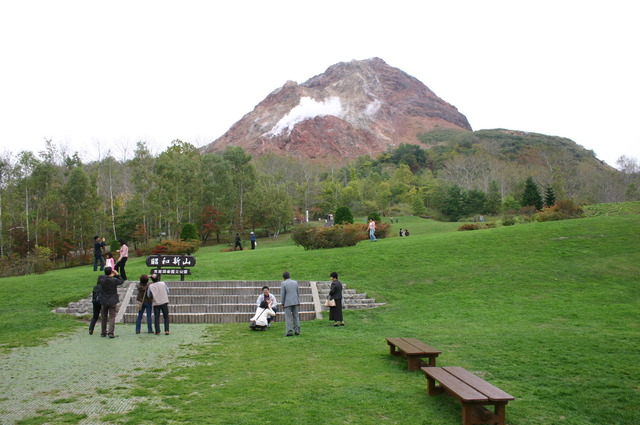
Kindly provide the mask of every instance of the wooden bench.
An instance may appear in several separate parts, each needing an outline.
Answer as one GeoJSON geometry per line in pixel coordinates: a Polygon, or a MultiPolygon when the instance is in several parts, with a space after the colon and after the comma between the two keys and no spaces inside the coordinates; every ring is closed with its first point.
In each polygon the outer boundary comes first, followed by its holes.
{"type": "Polygon", "coordinates": [[[505,408],[507,403],[515,398],[461,367],[421,367],[428,382],[428,395],[435,395],[445,391],[458,399],[462,406],[462,425],[494,424],[505,425],[505,408]],[[495,407],[493,412],[486,408],[487,404],[495,407]]]}
{"type": "Polygon", "coordinates": [[[442,352],[414,338],[385,338],[390,348],[390,354],[396,356],[405,356],[408,360],[408,370],[411,371],[419,370],[423,366],[435,366],[437,356],[442,352]],[[423,361],[422,358],[428,358],[428,363],[423,361]]]}

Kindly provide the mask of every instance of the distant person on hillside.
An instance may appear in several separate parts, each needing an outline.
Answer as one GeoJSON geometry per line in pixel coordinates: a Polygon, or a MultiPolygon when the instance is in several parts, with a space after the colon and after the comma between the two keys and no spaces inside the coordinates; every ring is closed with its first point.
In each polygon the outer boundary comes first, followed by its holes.
{"type": "Polygon", "coordinates": [[[291,279],[289,272],[285,271],[282,276],[284,280],[281,284],[280,292],[281,302],[284,308],[286,327],[286,332],[285,336],[299,335],[300,331],[299,310],[300,305],[299,296],[299,287],[297,281],[291,279]]]}
{"type": "Polygon", "coordinates": [[[399,231],[399,236],[402,237],[404,236],[404,231],[405,230],[401,229],[399,231]]]}
{"type": "Polygon", "coordinates": [[[169,300],[169,290],[165,282],[161,281],[159,276],[153,273],[150,277],[152,281],[147,291],[148,294],[152,299],[154,314],[155,335],[160,335],[160,313],[162,313],[164,320],[164,327],[165,335],[169,335],[169,312],[168,308],[169,300]]]}
{"type": "Polygon", "coordinates": [[[126,276],[125,266],[128,258],[128,254],[129,248],[124,239],[120,237],[119,242],[121,245],[120,249],[115,252],[119,252],[119,257],[118,261],[113,269],[119,273],[123,280],[127,280],[127,274],[126,276]]]}
{"type": "Polygon", "coordinates": [[[343,287],[342,283],[338,280],[338,276],[337,272],[333,272],[330,274],[331,282],[332,280],[329,295],[329,299],[333,299],[335,302],[335,306],[329,308],[329,320],[333,320],[334,322],[333,326],[344,326],[342,300],[343,302],[343,287]]]}
{"type": "Polygon", "coordinates": [[[250,233],[250,237],[251,249],[254,250],[256,246],[256,236],[254,232],[252,230],[250,233]]]}
{"type": "Polygon", "coordinates": [[[369,219],[368,227],[369,231],[370,241],[377,241],[377,239],[375,235],[376,225],[375,221],[371,218],[372,219],[369,219]]]}
{"type": "Polygon", "coordinates": [[[236,233],[235,239],[234,242],[234,250],[235,252],[238,247],[241,250],[243,250],[241,243],[240,233],[236,233]]]}
{"type": "Polygon", "coordinates": [[[119,302],[118,290],[118,286],[123,284],[123,280],[121,276],[118,275],[117,271],[113,270],[109,267],[105,267],[104,272],[105,274],[100,276],[98,279],[98,283],[101,288],[102,294],[100,299],[101,303],[101,336],[104,337],[114,338],[116,307],[119,302]],[[108,331],[107,328],[107,321],[108,323],[108,331]]]}
{"type": "Polygon", "coordinates": [[[268,303],[270,309],[274,311],[274,316],[268,316],[268,320],[269,326],[271,321],[275,318],[275,315],[278,311],[278,305],[275,295],[271,294],[268,286],[262,286],[262,294],[257,298],[256,305],[259,307],[264,300],[268,303]]]}
{"type": "Polygon", "coordinates": [[[112,267],[110,268],[115,269],[115,262],[113,256],[113,255],[110,251],[106,253],[105,254],[106,261],[105,266],[112,267]]]}
{"type": "Polygon", "coordinates": [[[250,327],[255,330],[257,328],[264,329],[269,327],[269,318],[275,316],[275,312],[270,308],[267,301],[262,301],[259,306],[258,306],[254,316],[250,320],[250,327]]]}
{"type": "Polygon", "coordinates": [[[137,293],[136,299],[138,303],[138,312],[135,330],[138,335],[141,331],[142,316],[146,313],[148,333],[153,333],[152,322],[152,299],[149,295],[148,290],[150,285],[149,283],[149,275],[141,275],[139,283],[136,285],[137,293]]]}
{"type": "Polygon", "coordinates": [[[100,265],[100,271],[103,271],[105,265],[102,253],[102,250],[105,246],[105,239],[100,237],[96,235],[94,238],[94,263],[93,267],[95,272],[98,268],[98,262],[100,265]]]}
{"type": "Polygon", "coordinates": [[[408,229],[404,229],[404,235],[405,237],[409,236],[409,232],[408,229]]]}
{"type": "Polygon", "coordinates": [[[480,215],[479,219],[481,223],[484,223],[485,222],[485,218],[484,215],[480,215]]]}

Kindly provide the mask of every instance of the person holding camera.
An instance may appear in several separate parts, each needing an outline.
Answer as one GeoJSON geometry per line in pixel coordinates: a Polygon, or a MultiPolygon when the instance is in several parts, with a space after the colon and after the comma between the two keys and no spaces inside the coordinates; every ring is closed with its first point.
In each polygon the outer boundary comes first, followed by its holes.
{"type": "Polygon", "coordinates": [[[270,293],[270,290],[268,286],[263,286],[262,289],[263,293],[259,296],[256,302],[256,307],[260,307],[262,302],[265,301],[267,302],[270,309],[274,312],[274,316],[268,316],[268,326],[270,326],[270,323],[273,319],[278,311],[278,304],[276,299],[274,295],[270,293]]]}
{"type": "Polygon", "coordinates": [[[103,271],[105,264],[103,256],[102,251],[106,244],[105,242],[105,238],[100,238],[97,234],[94,238],[94,264],[93,266],[94,272],[97,271],[98,263],[100,264],[100,271],[103,271]]]}
{"type": "Polygon", "coordinates": [[[268,302],[263,300],[258,307],[254,316],[250,320],[250,328],[254,329],[265,329],[269,327],[269,319],[274,316],[275,316],[275,312],[271,309],[268,302]]]}
{"type": "Polygon", "coordinates": [[[101,291],[100,301],[101,305],[101,336],[104,337],[114,338],[116,311],[116,307],[119,302],[118,290],[118,286],[123,284],[123,279],[119,274],[110,267],[104,267],[104,275],[101,275],[98,279],[98,285],[100,285],[101,291]],[[107,331],[107,322],[109,323],[107,331]]]}

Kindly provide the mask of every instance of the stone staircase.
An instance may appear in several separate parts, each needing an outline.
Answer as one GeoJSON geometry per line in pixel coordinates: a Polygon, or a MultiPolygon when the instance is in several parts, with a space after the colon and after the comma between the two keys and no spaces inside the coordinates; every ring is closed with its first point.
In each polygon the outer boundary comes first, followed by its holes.
{"type": "MultiPolygon", "coordinates": [[[[256,299],[261,294],[263,285],[269,286],[271,292],[280,303],[280,281],[166,281],[170,292],[170,318],[172,323],[247,323],[256,311],[256,299]]],[[[304,321],[322,318],[321,311],[329,309],[323,305],[330,288],[330,282],[298,281],[300,292],[300,320],[304,321]]],[[[128,290],[122,301],[118,316],[125,323],[135,323],[137,312],[135,297],[135,282],[131,282],[128,290]]],[[[343,289],[345,309],[373,308],[382,305],[351,289],[343,289]]],[[[283,309],[280,304],[276,321],[284,321],[283,309]]]]}

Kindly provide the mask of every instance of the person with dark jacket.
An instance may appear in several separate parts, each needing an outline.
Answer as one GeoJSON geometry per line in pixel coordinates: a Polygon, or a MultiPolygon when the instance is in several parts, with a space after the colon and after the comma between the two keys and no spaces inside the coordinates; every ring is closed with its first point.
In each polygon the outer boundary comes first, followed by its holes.
{"type": "Polygon", "coordinates": [[[89,328],[89,334],[92,335],[96,324],[101,312],[101,304],[102,290],[100,285],[96,284],[93,289],[92,294],[93,316],[90,323],[89,328]]]}
{"type": "Polygon", "coordinates": [[[241,238],[239,233],[236,233],[235,239],[234,242],[234,251],[238,248],[241,250],[243,250],[241,242],[241,238]]]}
{"type": "Polygon", "coordinates": [[[343,296],[342,293],[343,287],[342,283],[338,280],[338,276],[337,272],[332,272],[330,275],[331,281],[332,281],[329,294],[329,299],[333,299],[335,302],[335,306],[330,307],[329,320],[333,320],[334,322],[333,326],[344,326],[343,314],[342,309],[342,300],[343,296]]]}
{"type": "Polygon", "coordinates": [[[100,276],[98,279],[98,285],[100,285],[102,293],[101,298],[101,336],[105,338],[108,334],[109,338],[114,338],[116,307],[119,302],[118,290],[118,286],[123,284],[123,279],[119,276],[117,272],[113,270],[109,267],[105,267],[104,272],[105,274],[100,276]],[[107,331],[107,320],[109,324],[108,332],[107,331]]]}
{"type": "Polygon", "coordinates": [[[100,237],[96,235],[94,238],[94,262],[93,269],[94,267],[94,272],[97,271],[98,263],[100,263],[100,271],[104,271],[103,270],[105,264],[104,259],[102,254],[102,250],[105,246],[105,239],[100,237]]]}
{"type": "Polygon", "coordinates": [[[149,275],[141,275],[139,283],[135,286],[138,292],[136,299],[138,303],[139,307],[135,330],[138,335],[141,331],[142,316],[146,313],[148,333],[153,333],[151,311],[152,313],[152,297],[148,294],[149,282],[149,275]]]}

